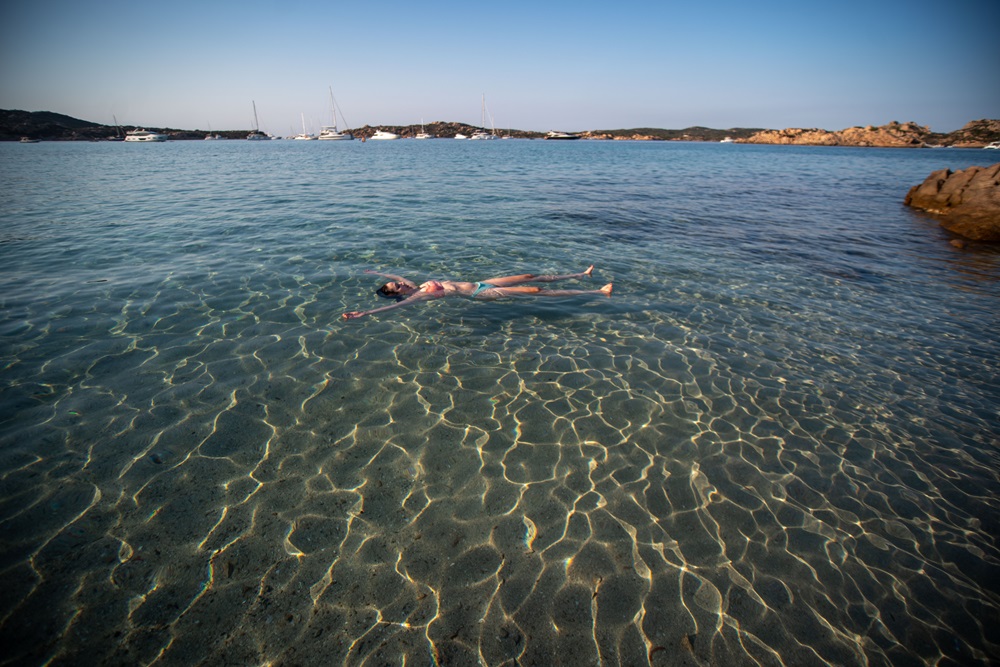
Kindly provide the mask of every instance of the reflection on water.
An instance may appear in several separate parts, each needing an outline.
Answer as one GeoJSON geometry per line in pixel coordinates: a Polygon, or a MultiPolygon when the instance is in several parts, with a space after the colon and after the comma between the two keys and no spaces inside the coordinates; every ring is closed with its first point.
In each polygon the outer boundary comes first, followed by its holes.
{"type": "MultiPolygon", "coordinates": [[[[563,201],[564,215],[541,187],[516,226],[524,241],[484,254],[474,244],[506,232],[443,220],[442,239],[408,236],[376,254],[367,231],[310,209],[292,219],[236,207],[233,215],[273,215],[235,235],[166,207],[185,232],[178,241],[166,226],[125,239],[103,227],[71,230],[61,252],[78,254],[77,264],[28,265],[46,252],[29,240],[7,241],[2,251],[19,269],[4,269],[2,384],[0,388],[0,642],[13,648],[2,664],[627,664],[987,664],[998,659],[997,460],[998,354],[987,333],[997,311],[996,253],[959,253],[936,237],[891,248],[857,230],[823,249],[799,242],[769,206],[757,206],[777,227],[730,234],[749,222],[724,216],[722,234],[699,231],[661,200],[651,157],[633,157],[646,172],[630,213],[607,216],[584,202],[563,201]],[[452,274],[456,262],[473,278],[520,266],[578,271],[583,249],[617,285],[614,299],[438,303],[352,323],[337,322],[338,313],[374,299],[363,266],[419,264],[418,273],[452,274]],[[132,251],[132,262],[92,248],[105,238],[132,251]],[[676,237],[639,241],[642,227],[672,229],[676,237]],[[588,228],[604,247],[565,235],[572,228],[588,228]]],[[[817,204],[808,194],[785,195],[791,219],[817,204]]],[[[429,196],[405,225],[451,207],[429,196]]],[[[580,189],[597,200],[614,179],[580,189]]],[[[441,200],[478,201],[444,188],[441,200]]],[[[345,203],[365,212],[364,198],[353,192],[345,203]]],[[[436,164],[449,166],[460,148],[449,148],[436,164]]],[[[537,144],[515,153],[530,165],[537,144]]],[[[289,146],[285,160],[313,155],[289,146]]],[[[578,166],[559,164],[570,183],[578,166]]],[[[126,226],[146,218],[130,210],[126,226]]]]}

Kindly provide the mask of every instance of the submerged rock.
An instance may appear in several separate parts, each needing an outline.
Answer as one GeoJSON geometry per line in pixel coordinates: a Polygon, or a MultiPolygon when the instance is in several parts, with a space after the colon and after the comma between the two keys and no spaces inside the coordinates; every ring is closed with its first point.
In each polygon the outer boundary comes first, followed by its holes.
{"type": "Polygon", "coordinates": [[[948,230],[971,240],[1000,242],[1000,163],[987,167],[972,167],[954,172],[948,169],[938,170],[929,175],[923,183],[910,189],[904,201],[906,205],[932,214],[948,230]]]}

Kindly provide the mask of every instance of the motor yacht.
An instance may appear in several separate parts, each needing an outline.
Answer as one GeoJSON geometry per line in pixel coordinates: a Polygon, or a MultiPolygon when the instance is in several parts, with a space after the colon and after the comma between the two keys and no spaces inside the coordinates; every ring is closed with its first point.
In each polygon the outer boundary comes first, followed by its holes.
{"type": "Polygon", "coordinates": [[[371,137],[372,140],[395,140],[401,137],[397,134],[382,130],[377,130],[371,137]]]}
{"type": "Polygon", "coordinates": [[[994,141],[984,147],[984,149],[1000,149],[1000,141],[994,141]]]}
{"type": "Polygon", "coordinates": [[[125,142],[163,142],[168,139],[168,135],[141,129],[136,129],[126,133],[125,142]]]}
{"type": "Polygon", "coordinates": [[[545,139],[550,140],[576,140],[580,138],[579,135],[576,135],[564,132],[551,131],[546,134],[545,139]]]}

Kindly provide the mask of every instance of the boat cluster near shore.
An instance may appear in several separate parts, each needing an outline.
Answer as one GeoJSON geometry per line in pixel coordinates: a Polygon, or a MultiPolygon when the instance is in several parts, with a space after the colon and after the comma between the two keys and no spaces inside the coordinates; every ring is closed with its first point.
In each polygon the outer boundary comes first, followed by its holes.
{"type": "MultiPolygon", "coordinates": [[[[356,139],[351,131],[341,131],[338,126],[338,117],[343,118],[330,87],[330,100],[333,125],[322,126],[318,136],[307,132],[304,114],[302,116],[302,133],[289,137],[293,140],[305,140],[348,141],[356,139]]],[[[512,138],[508,132],[507,136],[497,132],[490,116],[491,128],[487,131],[486,124],[488,115],[484,94],[482,100],[482,125],[469,136],[457,132],[452,138],[462,140],[491,140],[512,138]]],[[[115,141],[140,142],[163,142],[170,138],[168,134],[142,129],[129,130],[122,138],[120,132],[109,140],[115,141]]],[[[283,137],[270,135],[260,129],[255,101],[252,103],[254,118],[254,127],[244,139],[251,141],[262,141],[279,140],[283,137]]],[[[380,141],[401,139],[402,135],[386,130],[378,129],[369,137],[361,137],[362,143],[368,139],[380,141]]],[[[580,135],[550,130],[543,138],[551,140],[579,140],[580,135]]],[[[421,131],[412,138],[420,140],[439,138],[425,131],[423,122],[421,122],[421,131]]],[[[203,140],[221,140],[227,137],[210,131],[203,140]]]]}
{"type": "MultiPolygon", "coordinates": [[[[337,124],[338,117],[343,117],[336,102],[331,87],[330,92],[331,111],[334,125],[322,126],[319,136],[307,132],[304,113],[302,117],[302,133],[291,137],[292,140],[355,140],[354,135],[349,131],[340,131],[337,124]]],[[[491,140],[512,138],[509,134],[505,136],[497,132],[490,116],[491,129],[487,131],[486,126],[488,114],[485,101],[485,94],[482,98],[482,125],[469,136],[457,132],[452,138],[460,140],[491,140]]],[[[254,141],[265,140],[279,140],[283,137],[269,135],[259,129],[256,106],[254,101],[254,128],[245,139],[254,141]]],[[[380,141],[397,140],[403,138],[400,134],[378,128],[370,137],[362,137],[360,141],[373,140],[380,141]]],[[[580,139],[579,135],[562,132],[551,131],[545,135],[544,139],[565,140],[580,139]]],[[[412,138],[420,140],[439,138],[425,131],[423,122],[421,122],[421,131],[412,138]]],[[[223,138],[219,135],[209,133],[204,140],[215,140],[223,138]]]]}
{"type": "MultiPolygon", "coordinates": [[[[142,129],[127,131],[124,137],[112,137],[108,141],[143,142],[165,142],[170,138],[168,134],[142,129]]],[[[355,140],[354,135],[350,132],[341,132],[334,126],[323,126],[318,136],[304,133],[293,136],[290,140],[355,140]]],[[[469,136],[459,133],[452,138],[462,140],[484,140],[507,139],[513,138],[481,129],[469,136]]],[[[284,138],[267,134],[255,128],[245,138],[249,141],[260,141],[281,140],[284,138]]],[[[580,140],[580,135],[562,132],[550,131],[543,138],[547,140],[580,140]]],[[[399,134],[379,129],[369,139],[374,140],[397,140],[403,138],[399,134]]],[[[420,140],[439,138],[422,130],[413,138],[420,140]]],[[[208,133],[203,140],[224,140],[227,138],[217,133],[208,133]]],[[[23,137],[21,143],[38,143],[37,139],[23,137]]],[[[364,143],[366,137],[359,139],[364,143]]]]}

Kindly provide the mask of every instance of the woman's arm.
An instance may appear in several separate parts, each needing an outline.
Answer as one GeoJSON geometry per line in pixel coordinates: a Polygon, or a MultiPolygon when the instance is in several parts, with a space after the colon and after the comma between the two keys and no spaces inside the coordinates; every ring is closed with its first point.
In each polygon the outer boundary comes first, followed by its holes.
{"type": "Polygon", "coordinates": [[[366,311],[352,311],[343,313],[342,318],[346,320],[354,319],[373,314],[385,312],[394,309],[420,302],[437,298],[445,295],[418,293],[403,300],[386,306],[366,311]]]}
{"type": "Polygon", "coordinates": [[[369,269],[365,269],[364,273],[381,276],[397,282],[401,282],[411,287],[416,288],[419,286],[408,279],[397,275],[378,272],[369,269]]]}

